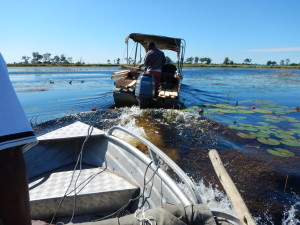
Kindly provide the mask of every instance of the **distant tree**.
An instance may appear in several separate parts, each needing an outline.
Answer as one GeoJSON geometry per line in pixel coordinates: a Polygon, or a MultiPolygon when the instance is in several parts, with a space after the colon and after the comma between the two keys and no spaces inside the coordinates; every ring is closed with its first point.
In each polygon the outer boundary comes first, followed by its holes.
{"type": "Polygon", "coordinates": [[[29,63],[29,59],[32,58],[27,56],[22,56],[22,60],[24,60],[24,63],[27,64],[29,63]]]}
{"type": "Polygon", "coordinates": [[[201,63],[202,63],[206,62],[207,58],[205,57],[199,59],[201,63]]]}
{"type": "Polygon", "coordinates": [[[85,64],[81,56],[80,60],[79,60],[75,63],[79,65],[85,64]]]}
{"type": "Polygon", "coordinates": [[[212,60],[211,58],[207,58],[206,60],[206,64],[211,64],[212,60]]]}
{"type": "Polygon", "coordinates": [[[111,64],[110,60],[108,58],[107,63],[107,64],[111,64]]]}
{"type": "Polygon", "coordinates": [[[34,63],[40,63],[40,60],[44,57],[37,52],[32,52],[32,57],[33,55],[31,62],[34,63]]]}
{"type": "Polygon", "coordinates": [[[223,62],[223,64],[230,64],[230,61],[228,57],[226,57],[223,62]]]}
{"type": "Polygon", "coordinates": [[[117,64],[120,64],[120,58],[117,58],[116,61],[117,64]]]}
{"type": "Polygon", "coordinates": [[[212,60],[210,59],[212,58],[204,57],[199,59],[201,63],[210,64],[212,60]]]}
{"type": "Polygon", "coordinates": [[[174,63],[170,57],[166,56],[166,63],[169,64],[173,64],[174,63]]]}
{"type": "Polygon", "coordinates": [[[50,63],[51,59],[50,56],[51,58],[51,53],[46,53],[44,54],[43,55],[43,62],[46,63],[50,63]]]}
{"type": "Polygon", "coordinates": [[[199,60],[199,57],[196,56],[194,59],[195,64],[198,64],[199,60]]]}
{"type": "Polygon", "coordinates": [[[290,61],[290,59],[286,59],[285,62],[286,60],[286,65],[289,65],[290,61]]]}
{"type": "Polygon", "coordinates": [[[281,66],[285,65],[285,61],[283,60],[281,60],[280,63],[280,65],[283,65],[281,66]]]}
{"type": "Polygon", "coordinates": [[[235,62],[231,60],[229,63],[229,64],[233,65],[234,63],[235,62]]]}
{"type": "Polygon", "coordinates": [[[194,57],[190,57],[190,62],[192,65],[194,61],[194,57]]]}
{"type": "Polygon", "coordinates": [[[267,61],[266,65],[270,65],[268,66],[273,65],[275,65],[278,64],[274,61],[267,61]]]}
{"type": "Polygon", "coordinates": [[[66,58],[63,53],[60,57],[60,62],[63,63],[65,62],[66,58]]]}
{"type": "Polygon", "coordinates": [[[64,54],[62,54],[60,58],[60,63],[68,64],[69,63],[66,58],[64,54]]]}
{"type": "Polygon", "coordinates": [[[192,64],[194,59],[193,57],[190,57],[186,59],[186,63],[188,64],[192,64]]]}
{"type": "Polygon", "coordinates": [[[194,60],[194,58],[192,57],[190,57],[186,59],[185,62],[189,64],[192,64],[194,60]]]}
{"type": "Polygon", "coordinates": [[[68,57],[67,60],[69,63],[72,63],[73,61],[72,57],[68,57]]]}
{"type": "Polygon", "coordinates": [[[245,64],[250,64],[251,60],[252,59],[246,58],[244,61],[245,64]]]}
{"type": "Polygon", "coordinates": [[[60,64],[60,58],[57,54],[55,57],[54,55],[54,59],[53,57],[51,61],[58,64],[59,62],[60,64]]]}

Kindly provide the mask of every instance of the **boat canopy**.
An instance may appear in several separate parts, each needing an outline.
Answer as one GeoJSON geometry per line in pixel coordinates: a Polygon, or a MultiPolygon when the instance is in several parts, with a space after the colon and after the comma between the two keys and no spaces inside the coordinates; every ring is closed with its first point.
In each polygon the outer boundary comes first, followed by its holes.
{"type": "Polygon", "coordinates": [[[156,46],[156,47],[162,50],[169,50],[177,52],[179,54],[181,50],[182,44],[186,45],[184,39],[179,38],[175,38],[163,36],[151,35],[147,34],[131,33],[125,39],[125,43],[127,44],[129,39],[131,39],[136,42],[140,44],[146,49],[147,49],[147,44],[151,42],[154,42],[156,46]]]}

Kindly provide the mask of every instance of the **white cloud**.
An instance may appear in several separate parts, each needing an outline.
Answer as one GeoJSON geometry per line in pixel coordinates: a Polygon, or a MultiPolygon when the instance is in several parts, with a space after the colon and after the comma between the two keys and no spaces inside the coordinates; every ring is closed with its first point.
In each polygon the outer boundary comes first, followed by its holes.
{"type": "Polygon", "coordinates": [[[289,47],[285,48],[277,48],[261,49],[252,49],[246,51],[250,52],[287,52],[296,51],[300,51],[300,47],[289,47]]]}

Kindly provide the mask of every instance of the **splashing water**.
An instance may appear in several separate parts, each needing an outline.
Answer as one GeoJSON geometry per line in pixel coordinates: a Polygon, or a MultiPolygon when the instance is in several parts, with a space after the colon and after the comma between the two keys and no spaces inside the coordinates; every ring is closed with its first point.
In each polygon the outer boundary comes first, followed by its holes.
{"type": "Polygon", "coordinates": [[[286,210],[283,215],[282,224],[283,225],[295,225],[300,224],[300,197],[295,194],[295,199],[298,201],[295,204],[291,205],[290,209],[286,210]]]}

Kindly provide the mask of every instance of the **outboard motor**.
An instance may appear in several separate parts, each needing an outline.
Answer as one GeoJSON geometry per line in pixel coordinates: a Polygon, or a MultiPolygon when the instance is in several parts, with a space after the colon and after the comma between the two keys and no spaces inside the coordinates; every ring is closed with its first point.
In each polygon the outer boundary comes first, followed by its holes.
{"type": "Polygon", "coordinates": [[[144,73],[139,76],[136,84],[135,95],[139,104],[140,108],[145,108],[149,107],[153,99],[155,92],[155,85],[153,75],[151,74],[144,73]]]}

